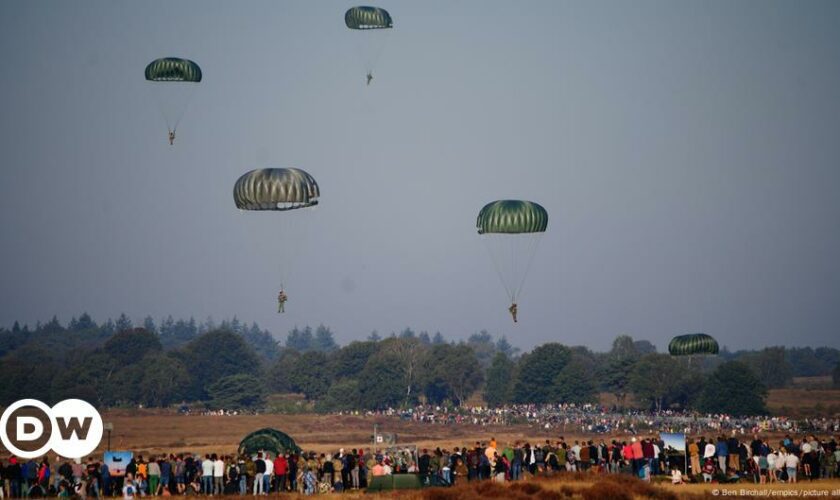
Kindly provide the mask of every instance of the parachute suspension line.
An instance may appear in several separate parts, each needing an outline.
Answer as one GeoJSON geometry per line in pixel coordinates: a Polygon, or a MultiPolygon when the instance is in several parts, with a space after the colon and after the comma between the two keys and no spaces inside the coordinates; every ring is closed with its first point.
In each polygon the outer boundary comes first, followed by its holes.
{"type": "Polygon", "coordinates": [[[506,280],[500,262],[502,255],[494,255],[494,254],[491,248],[491,243],[488,242],[488,236],[484,234],[481,238],[493,264],[495,270],[509,300],[513,302],[515,298],[515,295],[506,280]]]}
{"type": "Polygon", "coordinates": [[[522,276],[514,289],[513,300],[514,302],[521,297],[523,287],[530,270],[533,261],[536,254],[536,250],[544,233],[534,233],[528,237],[528,241],[526,251],[527,256],[522,264],[524,267],[520,273],[520,269],[516,269],[515,276],[522,276]]]}
{"type": "Polygon", "coordinates": [[[191,101],[196,89],[197,85],[193,83],[188,83],[190,90],[187,96],[186,102],[183,106],[180,112],[177,116],[171,131],[175,132],[182,118],[186,112],[189,107],[191,101]]]}

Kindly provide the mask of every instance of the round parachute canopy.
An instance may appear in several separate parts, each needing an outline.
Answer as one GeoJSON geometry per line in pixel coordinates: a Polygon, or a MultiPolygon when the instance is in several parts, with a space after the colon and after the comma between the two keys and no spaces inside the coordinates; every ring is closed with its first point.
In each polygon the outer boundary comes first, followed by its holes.
{"type": "Polygon", "coordinates": [[[547,211],[540,205],[534,202],[519,200],[499,200],[487,204],[481,210],[477,219],[478,234],[491,234],[495,233],[506,234],[533,233],[545,232],[547,227],[548,219],[547,211]]]}
{"type": "Polygon", "coordinates": [[[345,15],[346,28],[360,30],[393,28],[393,23],[390,14],[384,9],[376,7],[366,6],[359,6],[348,9],[345,15]]]}
{"type": "Polygon", "coordinates": [[[169,57],[157,59],[148,64],[145,70],[145,76],[146,80],[156,82],[192,82],[196,83],[202,81],[202,72],[199,66],[194,62],[190,60],[180,58],[169,57]]]}
{"type": "Polygon", "coordinates": [[[243,175],[236,181],[233,192],[234,200],[237,208],[245,210],[288,210],[309,207],[317,205],[320,194],[318,185],[314,178],[302,169],[292,168],[267,168],[253,170],[243,175]]]}
{"type": "Polygon", "coordinates": [[[249,434],[240,442],[239,449],[239,454],[249,455],[253,455],[259,452],[269,452],[276,456],[284,453],[296,454],[301,452],[301,449],[290,436],[278,430],[271,428],[264,428],[249,434]]]}
{"type": "Polygon", "coordinates": [[[670,354],[675,356],[698,355],[710,354],[714,355],[719,353],[719,346],[716,340],[712,337],[706,334],[700,333],[677,336],[670,341],[668,348],[670,354]]]}

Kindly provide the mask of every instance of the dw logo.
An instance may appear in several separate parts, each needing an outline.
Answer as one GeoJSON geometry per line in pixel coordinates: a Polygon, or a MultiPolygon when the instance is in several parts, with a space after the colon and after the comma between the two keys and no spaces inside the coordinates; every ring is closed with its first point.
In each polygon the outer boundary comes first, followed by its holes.
{"type": "Polygon", "coordinates": [[[62,400],[51,408],[43,402],[32,399],[23,399],[12,404],[5,410],[0,418],[0,439],[8,451],[21,458],[35,458],[43,455],[51,449],[60,456],[70,458],[80,458],[93,452],[100,443],[103,432],[103,423],[100,415],[94,407],[85,401],[77,399],[62,400]]]}

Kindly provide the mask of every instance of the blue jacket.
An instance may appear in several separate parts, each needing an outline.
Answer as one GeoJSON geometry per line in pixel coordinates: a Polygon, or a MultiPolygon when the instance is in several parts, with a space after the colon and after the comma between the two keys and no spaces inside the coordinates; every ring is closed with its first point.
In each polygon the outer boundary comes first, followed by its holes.
{"type": "Polygon", "coordinates": [[[716,455],[719,456],[727,456],[728,454],[728,449],[727,444],[723,441],[719,441],[716,446],[716,455]]]}

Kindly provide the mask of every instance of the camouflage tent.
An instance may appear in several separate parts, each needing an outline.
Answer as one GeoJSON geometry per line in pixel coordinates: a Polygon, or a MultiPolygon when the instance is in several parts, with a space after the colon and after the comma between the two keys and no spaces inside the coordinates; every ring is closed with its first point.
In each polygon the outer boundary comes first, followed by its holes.
{"type": "Polygon", "coordinates": [[[248,434],[240,443],[239,448],[239,454],[253,455],[260,451],[264,451],[269,452],[274,455],[289,453],[293,454],[302,452],[290,436],[282,432],[272,428],[264,428],[248,434]]]}

